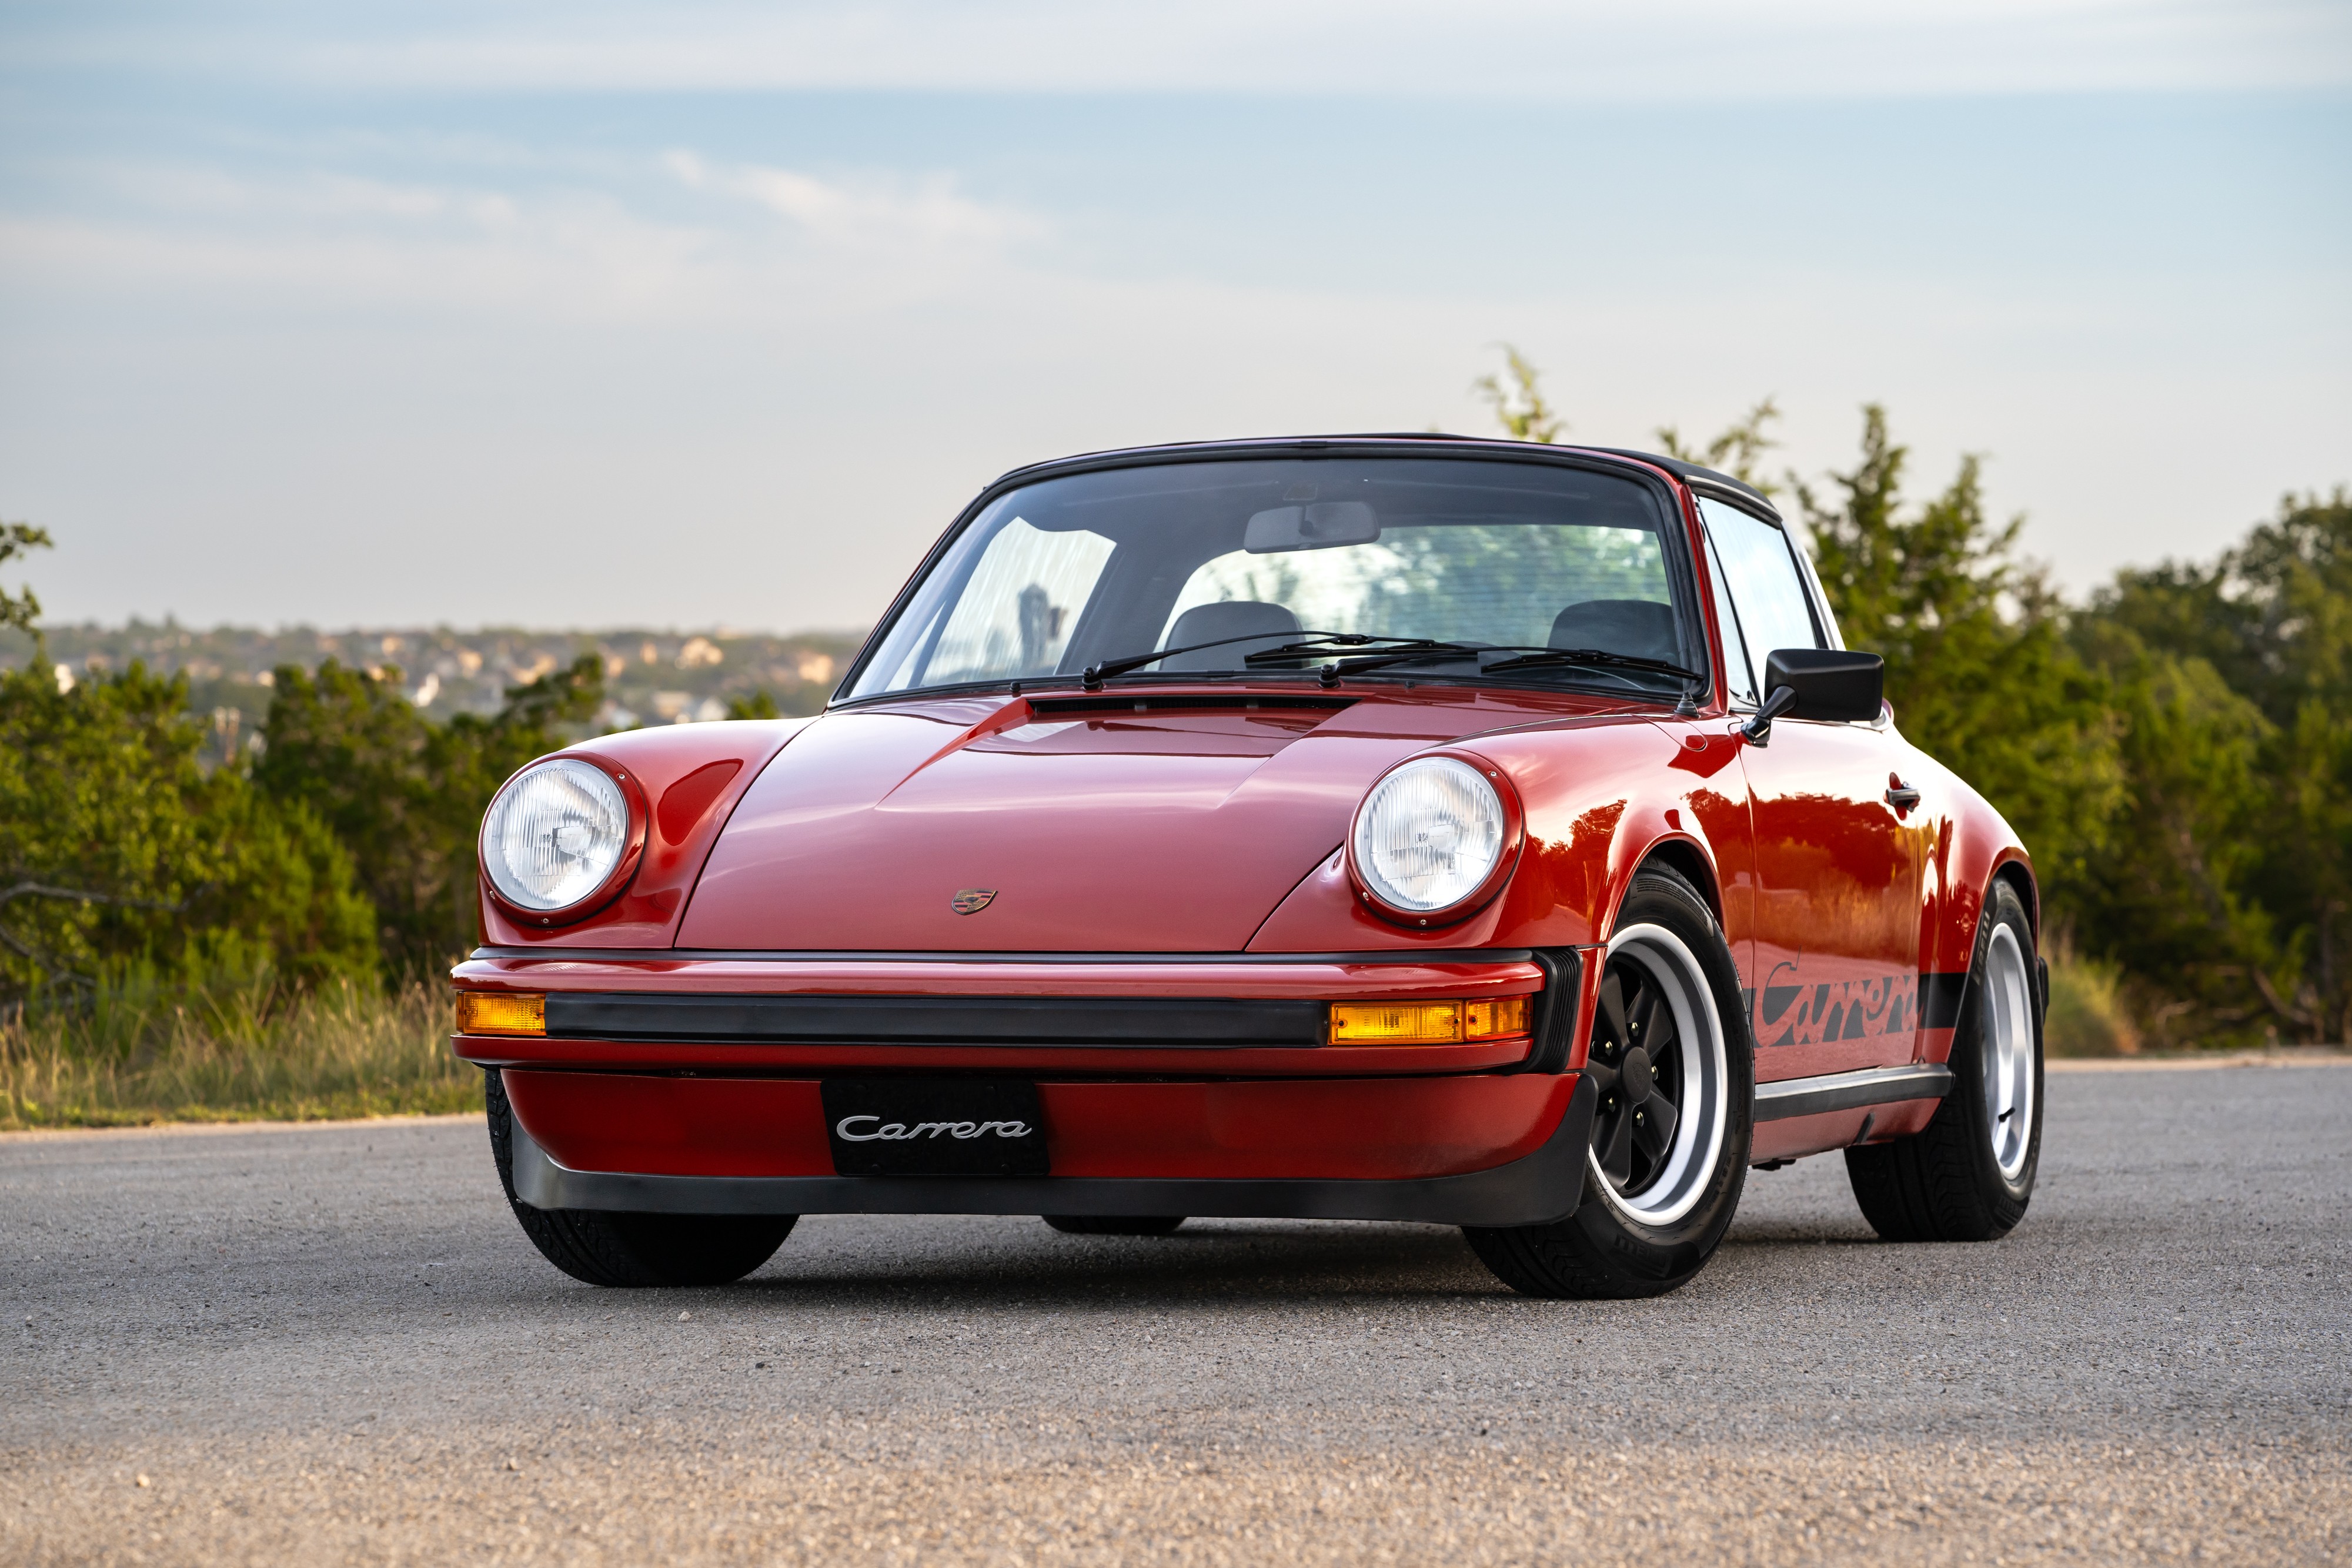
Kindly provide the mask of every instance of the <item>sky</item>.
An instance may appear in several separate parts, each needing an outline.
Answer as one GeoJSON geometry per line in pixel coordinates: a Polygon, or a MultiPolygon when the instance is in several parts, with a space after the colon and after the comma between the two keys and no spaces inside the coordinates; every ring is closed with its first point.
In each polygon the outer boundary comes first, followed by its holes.
{"type": "Polygon", "coordinates": [[[2292,492],[2352,483],[2352,5],[2284,0],[1973,0],[1414,5],[1384,1],[667,4],[501,0],[403,5],[16,3],[0,12],[0,513],[57,535],[27,571],[54,622],[849,628],[869,623],[964,501],[1002,471],[1063,454],[1162,440],[1367,430],[1492,430],[1472,385],[1513,342],[1538,365],[1575,441],[1653,447],[1661,424],[1704,437],[1768,394],[1784,413],[1772,465],[1811,478],[1850,463],[1864,402],[1884,402],[1923,498],[1981,453],[1990,502],[2070,591],[2088,591],[2120,566],[2214,554],[2292,492]]]}

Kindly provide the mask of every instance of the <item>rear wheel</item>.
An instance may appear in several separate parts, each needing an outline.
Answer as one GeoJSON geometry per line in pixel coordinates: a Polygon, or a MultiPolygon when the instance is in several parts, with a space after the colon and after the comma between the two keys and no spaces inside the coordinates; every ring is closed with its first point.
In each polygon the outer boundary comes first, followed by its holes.
{"type": "Polygon", "coordinates": [[[704,1286],[729,1283],[755,1270],[773,1254],[795,1225],[798,1216],[717,1216],[582,1210],[541,1210],[518,1200],[512,1180],[512,1114],[499,1070],[485,1071],[485,1094],[494,1160],[509,1206],[527,1236],[549,1261],[568,1275],[591,1284],[612,1287],[704,1286]]]}
{"type": "Polygon", "coordinates": [[[1049,1227],[1065,1233],[1077,1235],[1161,1236],[1171,1234],[1183,1223],[1186,1217],[1111,1217],[1046,1215],[1041,1217],[1049,1227]]]}
{"type": "Polygon", "coordinates": [[[1954,1083],[1926,1130],[1886,1144],[1850,1147],[1845,1154],[1851,1185],[1866,1220],[1888,1241],[1976,1241],[2000,1239],[2023,1219],[2036,1179],[2042,1111],[2042,1001],[2036,980],[2033,935],[2021,898],[2007,882],[2000,882],[1988,898],[1950,1051],[1954,1083]]]}
{"type": "Polygon", "coordinates": [[[1629,1298],[1663,1294],[1693,1277],[1712,1255],[1737,1208],[1748,1161],[1753,1102],[1752,1053],[1732,960],[1710,910],[1686,881],[1665,868],[1640,872],[1622,906],[1608,952],[1587,1070],[1599,1090],[1582,1206],[1568,1218],[1545,1226],[1465,1229],[1473,1250],[1506,1282],[1523,1293],[1549,1297],[1629,1298]]]}

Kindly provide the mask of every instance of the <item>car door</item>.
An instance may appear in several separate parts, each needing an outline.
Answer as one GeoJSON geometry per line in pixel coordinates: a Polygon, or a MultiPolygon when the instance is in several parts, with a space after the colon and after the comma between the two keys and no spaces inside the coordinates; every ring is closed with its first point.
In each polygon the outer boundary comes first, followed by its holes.
{"type": "MultiPolygon", "coordinates": [[[[1812,723],[1782,716],[1761,743],[1740,742],[1754,835],[1756,897],[1753,923],[1751,1023],[1759,1050],[1756,1077],[1762,1082],[1910,1062],[1916,1040],[1921,879],[1927,851],[1925,822],[1900,769],[1907,749],[1888,724],[1812,723]]],[[[1754,706],[1771,650],[1835,646],[1833,624],[1811,591],[1790,538],[1777,521],[1724,502],[1701,499],[1712,567],[1727,590],[1738,632],[1725,636],[1727,666],[1747,661],[1730,678],[1733,704],[1754,706]]]]}

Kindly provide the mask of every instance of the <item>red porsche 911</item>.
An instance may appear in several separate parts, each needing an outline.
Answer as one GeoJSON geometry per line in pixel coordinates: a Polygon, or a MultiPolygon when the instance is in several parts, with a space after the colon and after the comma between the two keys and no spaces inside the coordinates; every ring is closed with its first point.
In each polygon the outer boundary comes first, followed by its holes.
{"type": "Polygon", "coordinates": [[[2036,1179],[2046,987],[2031,862],[2002,817],[1895,728],[1877,656],[1846,651],[1818,581],[1769,500],[1724,475],[1638,452],[1386,436],[1202,444],[1098,454],[1014,471],[982,492],[933,548],[818,717],[683,726],[602,737],[531,763],[500,789],[480,833],[482,946],[457,970],[457,1052],[484,1067],[495,1166],[524,1232],[559,1270],[602,1285],[720,1283],[759,1268],[804,1213],[1027,1214],[1066,1232],[1152,1237],[1196,1217],[1285,1217],[1454,1224],[1500,1280],[1538,1296],[1634,1297],[1672,1290],[1702,1268],[1727,1230],[1749,1168],[1842,1150],[1863,1215],[1887,1239],[1991,1239],[2021,1221],[2036,1179]]]}

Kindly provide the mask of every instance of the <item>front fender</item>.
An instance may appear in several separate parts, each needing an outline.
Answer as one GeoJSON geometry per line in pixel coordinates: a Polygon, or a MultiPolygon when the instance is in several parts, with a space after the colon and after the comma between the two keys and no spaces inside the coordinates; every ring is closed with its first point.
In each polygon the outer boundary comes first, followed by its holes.
{"type": "Polygon", "coordinates": [[[1454,742],[1447,748],[1482,756],[1506,772],[1520,796],[1526,817],[1526,840],[1512,880],[1489,904],[1454,925],[1424,931],[1399,926],[1367,910],[1357,897],[1336,845],[1260,926],[1249,947],[1257,952],[1363,951],[1391,947],[1584,947],[1604,941],[1637,868],[1662,850],[1702,884],[1700,890],[1723,918],[1726,888],[1745,891],[1747,874],[1738,845],[1747,807],[1733,741],[1699,728],[1624,716],[1499,732],[1454,742]],[[1723,851],[1733,862],[1727,885],[1723,851]]]}
{"type": "Polygon", "coordinates": [[[611,904],[583,921],[555,927],[528,926],[509,918],[478,887],[483,939],[492,946],[574,947],[666,947],[672,944],[694,885],[728,816],[759,774],[811,720],[795,718],[683,725],[617,733],[578,743],[555,755],[593,755],[622,766],[635,776],[653,820],[647,824],[646,854],[629,885],[611,904]],[[704,769],[731,763],[736,768],[714,794],[696,790],[692,811],[665,810],[672,786],[704,769]]]}

